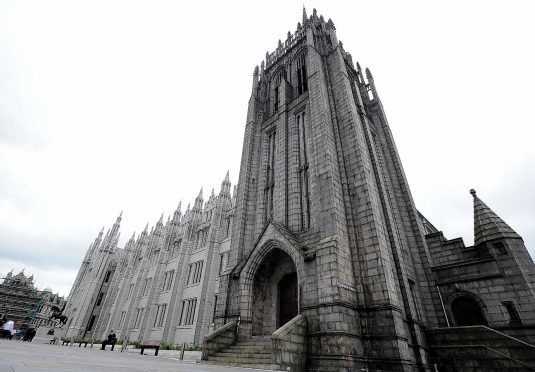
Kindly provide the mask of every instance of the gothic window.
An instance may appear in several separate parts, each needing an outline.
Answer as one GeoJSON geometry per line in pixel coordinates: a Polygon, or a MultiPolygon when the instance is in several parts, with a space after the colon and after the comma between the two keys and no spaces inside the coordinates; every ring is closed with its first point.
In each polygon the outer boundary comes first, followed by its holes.
{"type": "Polygon", "coordinates": [[[145,280],[144,287],[142,292],[142,296],[145,296],[148,292],[149,291],[152,279],[153,278],[148,278],[145,280]]]}
{"type": "Polygon", "coordinates": [[[123,311],[121,314],[120,320],[119,323],[119,328],[123,328],[121,327],[123,326],[126,314],[126,311],[123,311]]]}
{"type": "Polygon", "coordinates": [[[281,82],[282,81],[286,79],[286,71],[283,67],[275,73],[273,81],[274,86],[273,89],[273,93],[274,111],[275,113],[279,110],[280,106],[280,89],[279,89],[281,82]]]}
{"type": "Polygon", "coordinates": [[[264,192],[265,216],[265,222],[272,218],[273,212],[273,199],[275,182],[274,179],[274,171],[275,149],[275,137],[277,132],[273,131],[268,134],[267,162],[266,177],[266,186],[264,192]]]}
{"type": "Polygon", "coordinates": [[[214,306],[213,310],[212,319],[211,323],[213,323],[215,319],[217,304],[218,295],[215,295],[214,298],[214,306]]]}
{"type": "Polygon", "coordinates": [[[137,329],[140,327],[143,318],[144,310],[146,309],[142,308],[137,308],[137,311],[135,320],[134,324],[134,328],[137,329]]]}
{"type": "Polygon", "coordinates": [[[107,283],[109,280],[111,275],[111,271],[107,271],[106,274],[104,281],[104,283],[107,283]]]}
{"type": "Polygon", "coordinates": [[[100,292],[102,293],[99,293],[96,304],[96,306],[100,306],[102,302],[102,300],[104,296],[104,292],[100,292]]]}
{"type": "Polygon", "coordinates": [[[87,331],[91,331],[93,326],[96,319],[96,315],[92,315],[87,327],[87,331]]]}
{"type": "Polygon", "coordinates": [[[225,263],[228,252],[223,252],[225,253],[221,253],[220,255],[219,270],[218,275],[221,275],[225,267],[225,263]]]}
{"type": "Polygon", "coordinates": [[[508,313],[509,317],[509,324],[512,325],[520,325],[523,323],[522,322],[519,315],[517,310],[513,302],[511,301],[505,301],[501,303],[504,305],[508,313]]]}
{"type": "Polygon", "coordinates": [[[194,320],[197,301],[197,297],[192,299],[182,300],[182,308],[180,320],[179,325],[192,325],[194,320]]]}
{"type": "Polygon", "coordinates": [[[167,304],[162,304],[157,307],[157,311],[154,324],[154,327],[162,327],[166,312],[167,306],[167,304]]]}
{"type": "Polygon", "coordinates": [[[189,264],[189,269],[188,276],[187,285],[200,283],[199,282],[201,281],[203,266],[203,260],[202,260],[189,264]]]}
{"type": "Polygon", "coordinates": [[[126,300],[124,301],[127,301],[131,299],[134,287],[134,285],[132,282],[129,286],[128,294],[126,300]]]}
{"type": "Polygon", "coordinates": [[[299,170],[298,168],[299,176],[301,222],[300,220],[301,230],[309,229],[310,225],[310,208],[309,185],[308,169],[309,167],[308,162],[306,140],[305,111],[296,116],[299,157],[299,170]]]}
{"type": "Polygon", "coordinates": [[[297,87],[298,95],[300,95],[307,91],[308,91],[307,73],[306,68],[306,56],[307,55],[303,54],[297,59],[297,87]]]}

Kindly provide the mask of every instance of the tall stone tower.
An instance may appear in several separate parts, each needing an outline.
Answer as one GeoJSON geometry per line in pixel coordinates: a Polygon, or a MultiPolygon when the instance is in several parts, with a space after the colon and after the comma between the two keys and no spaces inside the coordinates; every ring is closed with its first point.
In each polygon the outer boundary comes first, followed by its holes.
{"type": "Polygon", "coordinates": [[[431,294],[432,273],[423,225],[416,209],[371,72],[367,68],[364,74],[338,39],[332,19],[327,21],[314,10],[310,18],[303,9],[303,18],[296,31],[288,34],[254,71],[246,124],[228,270],[221,278],[215,324],[220,326],[234,320],[239,321],[239,339],[271,334],[300,313],[307,319],[308,369],[325,371],[337,367],[365,368],[370,362],[382,370],[410,370],[428,364],[422,324],[436,326],[442,319],[439,302],[431,294]]]}

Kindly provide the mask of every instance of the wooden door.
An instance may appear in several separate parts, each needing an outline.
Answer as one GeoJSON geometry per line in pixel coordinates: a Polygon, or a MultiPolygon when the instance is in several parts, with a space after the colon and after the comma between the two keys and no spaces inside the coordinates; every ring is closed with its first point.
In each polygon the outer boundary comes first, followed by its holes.
{"type": "Polygon", "coordinates": [[[279,308],[278,327],[281,327],[293,318],[298,314],[298,298],[297,277],[297,273],[291,273],[285,275],[279,282],[278,286],[279,296],[279,308]]]}

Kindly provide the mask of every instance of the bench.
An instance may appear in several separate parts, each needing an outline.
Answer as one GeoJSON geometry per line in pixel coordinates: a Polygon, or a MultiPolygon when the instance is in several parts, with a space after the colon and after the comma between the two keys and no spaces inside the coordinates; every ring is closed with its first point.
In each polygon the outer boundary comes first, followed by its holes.
{"type": "Polygon", "coordinates": [[[73,343],[73,340],[68,338],[61,338],[62,344],[62,346],[68,346],[73,343]]]}
{"type": "Polygon", "coordinates": [[[86,348],[88,343],[92,342],[90,341],[92,340],[78,339],[80,340],[75,340],[75,343],[78,343],[80,348],[82,344],[84,344],[84,348],[86,348]]]}
{"type": "Polygon", "coordinates": [[[143,355],[144,350],[147,349],[155,349],[155,356],[158,356],[158,352],[160,347],[160,342],[158,341],[148,341],[140,345],[141,350],[140,354],[143,355]]]}

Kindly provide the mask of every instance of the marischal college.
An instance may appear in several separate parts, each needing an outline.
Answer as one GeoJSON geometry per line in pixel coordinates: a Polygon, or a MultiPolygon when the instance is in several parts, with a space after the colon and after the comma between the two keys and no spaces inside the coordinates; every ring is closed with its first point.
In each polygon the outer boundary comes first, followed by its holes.
{"type": "Polygon", "coordinates": [[[69,318],[66,337],[102,339],[112,329],[119,338],[176,344],[185,343],[203,344],[204,362],[290,371],[474,371],[533,370],[535,363],[535,266],[520,236],[471,190],[474,207],[474,246],[465,246],[461,238],[449,240],[417,211],[372,74],[354,62],[337,37],[334,23],[313,12],[309,17],[304,10],[296,29],[254,69],[237,187],[232,187],[227,173],[218,192],[204,197],[202,191],[183,215],[180,206],[166,222],[161,218],[154,227],[132,237],[123,248],[117,247],[121,216],[106,234],[102,230],[88,250],[70,294],[65,312],[69,318]]]}

